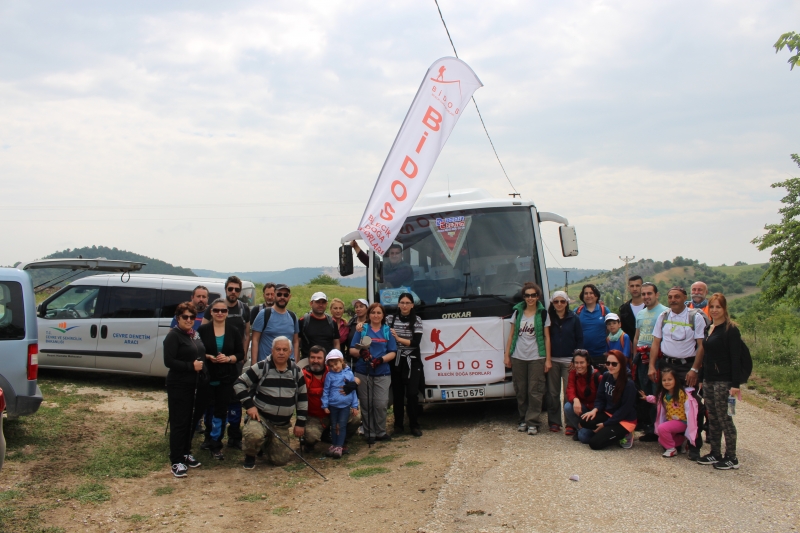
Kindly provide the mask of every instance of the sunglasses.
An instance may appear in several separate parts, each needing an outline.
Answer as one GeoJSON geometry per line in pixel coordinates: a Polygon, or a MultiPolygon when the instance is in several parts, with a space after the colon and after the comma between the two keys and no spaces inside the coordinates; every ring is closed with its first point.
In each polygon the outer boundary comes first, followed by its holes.
{"type": "Polygon", "coordinates": [[[534,292],[535,293],[526,293],[524,294],[524,298],[538,298],[538,293],[534,292]]]}
{"type": "Polygon", "coordinates": [[[321,299],[313,301],[316,303],[320,303],[327,304],[327,300],[321,299]]]}
{"type": "Polygon", "coordinates": [[[289,297],[290,295],[290,293],[288,292],[277,292],[276,295],[278,297],[289,297]]]}
{"type": "Polygon", "coordinates": [[[240,288],[234,287],[228,287],[227,290],[227,292],[234,292],[239,293],[243,290],[239,287],[240,288]]]}
{"type": "Polygon", "coordinates": [[[188,320],[192,321],[196,319],[196,315],[180,315],[179,318],[184,320],[188,320]]]}
{"type": "Polygon", "coordinates": [[[564,300],[553,300],[553,304],[557,305],[561,305],[566,304],[566,301],[564,300]]]}
{"type": "Polygon", "coordinates": [[[229,310],[225,309],[215,308],[216,309],[211,309],[212,313],[223,314],[227,314],[229,310]]]}
{"type": "Polygon", "coordinates": [[[604,364],[608,367],[612,367],[613,368],[619,366],[619,362],[613,361],[608,361],[604,364]]]}

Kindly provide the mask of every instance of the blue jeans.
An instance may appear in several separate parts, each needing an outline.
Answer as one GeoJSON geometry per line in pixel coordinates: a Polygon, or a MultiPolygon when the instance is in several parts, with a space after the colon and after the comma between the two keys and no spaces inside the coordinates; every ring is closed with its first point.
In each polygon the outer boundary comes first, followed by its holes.
{"type": "Polygon", "coordinates": [[[350,413],[350,408],[346,407],[342,408],[329,406],[330,413],[331,435],[332,445],[335,447],[342,447],[344,446],[347,433],[347,424],[350,413]]]}
{"type": "Polygon", "coordinates": [[[580,421],[580,417],[575,414],[573,404],[570,402],[566,402],[564,405],[564,411],[566,426],[574,428],[578,431],[580,421]]]}

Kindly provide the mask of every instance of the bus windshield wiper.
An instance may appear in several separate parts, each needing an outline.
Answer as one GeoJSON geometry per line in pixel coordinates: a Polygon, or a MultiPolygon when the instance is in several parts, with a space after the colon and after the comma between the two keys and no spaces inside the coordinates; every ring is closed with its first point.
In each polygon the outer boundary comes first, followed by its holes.
{"type": "MultiPolygon", "coordinates": [[[[514,305],[514,302],[506,297],[497,295],[490,295],[492,294],[482,295],[471,294],[464,296],[457,296],[442,298],[440,299],[447,300],[460,300],[461,302],[470,300],[483,299],[495,299],[502,302],[510,305],[514,305]]],[[[441,302],[444,303],[454,303],[452,302],[441,302]]]]}

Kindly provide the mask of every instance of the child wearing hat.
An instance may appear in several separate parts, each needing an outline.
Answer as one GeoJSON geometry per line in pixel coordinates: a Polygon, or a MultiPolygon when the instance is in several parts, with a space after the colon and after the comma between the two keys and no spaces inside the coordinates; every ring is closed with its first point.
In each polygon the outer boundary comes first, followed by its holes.
{"type": "Polygon", "coordinates": [[[336,459],[341,459],[345,443],[347,428],[347,423],[351,413],[357,414],[359,407],[357,394],[355,390],[344,395],[343,390],[346,383],[354,381],[354,376],[351,369],[345,365],[342,353],[337,349],[332,349],[325,358],[329,370],[326,376],[321,401],[321,405],[325,412],[330,415],[330,423],[332,444],[327,454],[336,459]]]}
{"type": "Polygon", "coordinates": [[[614,313],[608,313],[605,318],[605,322],[608,333],[606,340],[607,347],[607,351],[614,350],[619,350],[624,354],[628,361],[631,361],[632,350],[630,337],[621,329],[621,322],[619,316],[614,313]]]}

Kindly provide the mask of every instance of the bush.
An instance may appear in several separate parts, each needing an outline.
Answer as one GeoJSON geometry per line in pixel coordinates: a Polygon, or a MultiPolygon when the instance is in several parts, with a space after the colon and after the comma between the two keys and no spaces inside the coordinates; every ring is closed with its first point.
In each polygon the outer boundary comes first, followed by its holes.
{"type": "Polygon", "coordinates": [[[307,285],[333,285],[338,286],[340,285],[340,281],[326,274],[320,274],[309,281],[307,285]]]}

